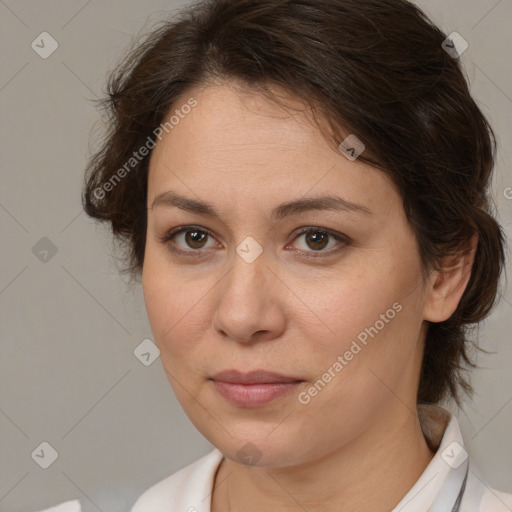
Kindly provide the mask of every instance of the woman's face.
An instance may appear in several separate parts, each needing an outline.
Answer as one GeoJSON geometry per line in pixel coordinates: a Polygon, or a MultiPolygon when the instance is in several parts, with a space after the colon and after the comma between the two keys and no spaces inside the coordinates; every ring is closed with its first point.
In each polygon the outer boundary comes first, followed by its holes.
{"type": "Polygon", "coordinates": [[[422,283],[420,261],[415,237],[407,221],[398,192],[383,172],[331,149],[318,130],[302,113],[289,113],[256,93],[241,93],[228,84],[189,91],[182,103],[193,97],[198,105],[190,109],[178,104],[179,120],[155,147],[151,156],[148,186],[148,222],[143,273],[143,290],[151,328],[169,381],[186,414],[202,434],[232,460],[251,460],[255,466],[289,466],[317,458],[390,426],[414,412],[425,331],[424,314],[427,302],[422,283]],[[237,370],[243,374],[257,370],[279,373],[299,382],[284,384],[268,378],[259,386],[225,384],[211,379],[224,370],[237,370]],[[281,205],[318,199],[324,196],[337,197],[359,206],[345,209],[333,201],[311,209],[281,205]],[[196,203],[208,203],[216,215],[206,214],[205,208],[189,212],[184,199],[178,208],[170,198],[170,193],[196,203]],[[185,228],[165,243],[161,242],[172,229],[185,228]]]}

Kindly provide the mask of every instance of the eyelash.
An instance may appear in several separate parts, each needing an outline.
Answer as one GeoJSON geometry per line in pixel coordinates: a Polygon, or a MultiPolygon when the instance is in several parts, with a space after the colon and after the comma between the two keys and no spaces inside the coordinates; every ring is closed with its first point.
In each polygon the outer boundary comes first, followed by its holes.
{"type": "MultiPolygon", "coordinates": [[[[352,241],[350,238],[345,235],[328,230],[324,228],[311,227],[307,227],[299,230],[294,240],[304,234],[311,233],[318,233],[329,236],[342,243],[341,247],[336,248],[326,251],[321,250],[317,251],[297,251],[303,253],[306,259],[309,259],[329,256],[336,253],[344,247],[351,245],[352,241]],[[314,254],[310,254],[315,252],[320,254],[314,254]]],[[[163,236],[158,238],[158,242],[164,244],[168,245],[173,252],[186,256],[199,257],[203,256],[201,249],[187,251],[178,249],[170,243],[176,236],[184,232],[191,231],[196,231],[207,235],[212,238],[215,238],[212,232],[205,228],[191,225],[178,228],[171,230],[163,236]]]]}

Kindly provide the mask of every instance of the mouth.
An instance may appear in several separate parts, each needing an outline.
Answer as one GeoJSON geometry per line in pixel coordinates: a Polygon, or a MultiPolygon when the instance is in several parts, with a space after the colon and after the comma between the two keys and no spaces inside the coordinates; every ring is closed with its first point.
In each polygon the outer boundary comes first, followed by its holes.
{"type": "Polygon", "coordinates": [[[273,401],[289,393],[299,385],[305,381],[301,379],[272,372],[261,370],[252,371],[247,373],[242,373],[236,370],[227,370],[216,374],[210,378],[217,392],[224,398],[234,405],[241,407],[255,407],[264,405],[273,401]]]}

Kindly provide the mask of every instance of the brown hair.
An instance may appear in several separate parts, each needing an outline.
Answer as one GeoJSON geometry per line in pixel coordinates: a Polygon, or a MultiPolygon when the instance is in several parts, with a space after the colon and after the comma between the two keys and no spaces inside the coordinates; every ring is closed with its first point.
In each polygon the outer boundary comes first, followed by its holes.
{"type": "Polygon", "coordinates": [[[418,391],[418,401],[437,403],[451,394],[460,406],[460,389],[470,396],[473,391],[463,372],[474,365],[469,356],[469,330],[488,315],[495,302],[504,259],[505,238],[490,209],[489,189],[496,150],[495,137],[491,127],[471,96],[458,58],[451,57],[441,46],[447,37],[419,8],[404,0],[205,0],[184,9],[173,21],[165,21],[133,49],[109,78],[107,96],[100,105],[108,111],[109,129],[98,152],[91,157],[86,174],[82,205],[89,216],[110,223],[114,235],[126,247],[127,272],[139,276],[143,266],[146,231],[147,174],[150,154],[132,161],[134,153],[154,139],[159,126],[186,95],[191,86],[231,80],[271,96],[270,86],[280,86],[319,112],[328,123],[334,148],[349,134],[355,134],[367,147],[359,158],[388,173],[402,195],[404,209],[417,237],[425,277],[429,269],[439,270],[444,257],[467,248],[470,237],[476,232],[479,238],[470,280],[454,314],[447,321],[429,324],[418,391]]]}

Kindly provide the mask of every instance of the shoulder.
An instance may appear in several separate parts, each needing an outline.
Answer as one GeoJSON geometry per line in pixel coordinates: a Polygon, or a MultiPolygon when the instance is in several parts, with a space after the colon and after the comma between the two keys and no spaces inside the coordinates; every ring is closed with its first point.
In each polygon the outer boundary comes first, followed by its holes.
{"type": "Polygon", "coordinates": [[[174,510],[193,511],[202,509],[209,510],[209,503],[200,503],[205,497],[210,495],[213,484],[214,476],[223,456],[217,448],[210,453],[153,485],[140,496],[132,507],[131,512],[156,512],[165,509],[170,511],[174,510]]]}
{"type": "Polygon", "coordinates": [[[486,484],[470,467],[466,489],[462,505],[462,510],[466,509],[477,512],[512,512],[512,494],[501,490],[496,489],[486,484]]]}
{"type": "Polygon", "coordinates": [[[77,498],[76,500],[68,501],[52,507],[42,510],[37,511],[39,512],[81,512],[82,510],[80,502],[77,498]]]}
{"type": "Polygon", "coordinates": [[[482,492],[481,509],[483,511],[510,512],[512,511],[512,494],[507,492],[502,491],[486,486],[485,485],[483,492],[482,492]]]}

